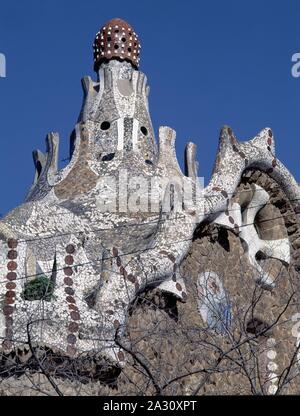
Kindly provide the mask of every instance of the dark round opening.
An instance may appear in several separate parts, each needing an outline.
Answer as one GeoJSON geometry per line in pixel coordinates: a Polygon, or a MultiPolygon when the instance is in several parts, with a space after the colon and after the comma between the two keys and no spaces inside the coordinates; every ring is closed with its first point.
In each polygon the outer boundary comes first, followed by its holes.
{"type": "Polygon", "coordinates": [[[124,37],[123,36],[121,40],[123,41],[121,42],[126,42],[126,38],[124,37]]]}
{"type": "Polygon", "coordinates": [[[119,29],[117,29],[116,28],[115,33],[119,33],[119,29]]]}
{"type": "Polygon", "coordinates": [[[128,52],[131,52],[132,48],[131,50],[131,47],[128,47],[128,52]]]}
{"type": "Polygon", "coordinates": [[[112,153],[105,155],[102,157],[102,161],[109,161],[113,159],[115,155],[115,153],[112,153]]]}
{"type": "Polygon", "coordinates": [[[116,43],[114,46],[114,49],[116,49],[116,51],[119,47],[116,43]]]}
{"type": "Polygon", "coordinates": [[[103,121],[101,124],[100,128],[102,129],[100,130],[108,130],[110,127],[110,123],[107,121],[103,121]]]}
{"type": "Polygon", "coordinates": [[[143,125],[140,129],[142,133],[142,134],[146,136],[148,133],[148,131],[146,127],[144,126],[143,125]]]}
{"type": "Polygon", "coordinates": [[[151,160],[147,159],[146,158],[145,163],[149,165],[153,165],[153,162],[151,160]]]}
{"type": "Polygon", "coordinates": [[[267,257],[265,253],[263,253],[260,249],[255,255],[255,259],[258,261],[265,260],[267,257]]]}
{"type": "Polygon", "coordinates": [[[109,35],[107,38],[107,41],[111,41],[111,37],[109,35]]]}

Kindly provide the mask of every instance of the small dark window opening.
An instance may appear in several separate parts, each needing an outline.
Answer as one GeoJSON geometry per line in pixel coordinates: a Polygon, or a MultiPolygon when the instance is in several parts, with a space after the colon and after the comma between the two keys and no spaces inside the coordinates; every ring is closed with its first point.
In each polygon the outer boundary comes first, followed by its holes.
{"type": "Polygon", "coordinates": [[[107,38],[107,41],[111,41],[111,37],[109,35],[107,38]]]}
{"type": "Polygon", "coordinates": [[[153,165],[153,162],[151,160],[147,159],[146,158],[145,163],[149,165],[153,165]]]}
{"type": "Polygon", "coordinates": [[[116,51],[119,47],[116,43],[114,46],[114,49],[116,49],[116,51]]]}
{"type": "Polygon", "coordinates": [[[105,155],[102,157],[102,161],[110,161],[114,159],[115,155],[115,153],[112,153],[105,155]]]}
{"type": "Polygon", "coordinates": [[[101,130],[108,130],[110,127],[110,123],[107,121],[105,121],[101,123],[101,127],[100,125],[101,130]]]}
{"type": "Polygon", "coordinates": [[[148,131],[146,127],[144,126],[143,125],[140,129],[142,133],[142,134],[146,136],[148,133],[148,131]]]}
{"type": "Polygon", "coordinates": [[[131,47],[128,47],[128,52],[131,52],[132,48],[131,50],[131,47]]]}
{"type": "Polygon", "coordinates": [[[116,28],[115,33],[119,33],[119,30],[117,29],[116,28]]]}
{"type": "Polygon", "coordinates": [[[121,40],[123,41],[121,42],[126,42],[126,38],[124,37],[123,36],[121,40]]]}

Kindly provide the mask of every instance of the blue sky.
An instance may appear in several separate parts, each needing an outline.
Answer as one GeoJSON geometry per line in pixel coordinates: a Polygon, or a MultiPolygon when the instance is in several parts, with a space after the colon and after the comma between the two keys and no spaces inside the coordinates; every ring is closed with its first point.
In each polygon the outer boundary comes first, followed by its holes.
{"type": "Polygon", "coordinates": [[[92,46],[95,33],[107,20],[119,16],[133,25],[142,42],[141,69],[147,75],[150,86],[150,109],[156,133],[160,125],[169,125],[177,131],[177,155],[182,165],[185,142],[192,139],[198,146],[199,174],[208,182],[217,149],[219,132],[222,125],[230,124],[240,141],[252,138],[264,127],[272,126],[277,144],[277,155],[300,182],[299,156],[300,140],[299,106],[300,102],[300,78],[292,78],[291,71],[293,54],[300,51],[300,2],[296,0],[277,1],[213,0],[156,0],[106,1],[28,0],[14,2],[2,0],[0,15],[0,53],[6,54],[7,78],[0,78],[0,186],[1,192],[0,213],[4,214],[10,209],[21,203],[32,182],[34,172],[31,151],[36,148],[44,149],[45,136],[50,131],[58,131],[61,137],[60,160],[68,156],[69,136],[76,122],[82,99],[80,79],[87,74],[93,77],[92,46]]]}

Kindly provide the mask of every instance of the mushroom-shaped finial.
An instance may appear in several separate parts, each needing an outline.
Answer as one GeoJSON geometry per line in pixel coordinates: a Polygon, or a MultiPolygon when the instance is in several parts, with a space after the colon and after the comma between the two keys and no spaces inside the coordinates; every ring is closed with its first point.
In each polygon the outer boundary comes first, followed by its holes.
{"type": "Polygon", "coordinates": [[[101,63],[113,59],[123,60],[128,61],[137,69],[139,65],[139,55],[141,46],[137,35],[131,26],[125,21],[119,18],[114,18],[105,24],[96,35],[93,46],[94,52],[94,70],[97,72],[101,63]]]}

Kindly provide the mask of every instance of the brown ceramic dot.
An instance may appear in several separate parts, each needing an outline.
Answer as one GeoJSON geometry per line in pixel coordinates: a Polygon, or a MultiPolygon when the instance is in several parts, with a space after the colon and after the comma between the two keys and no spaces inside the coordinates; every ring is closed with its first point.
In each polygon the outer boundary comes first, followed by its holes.
{"type": "MultiPolygon", "coordinates": [[[[267,141],[267,142],[270,147],[272,143],[272,139],[269,137],[267,141]]],[[[271,149],[270,148],[270,150],[271,150],[271,149]]]]}
{"type": "Polygon", "coordinates": [[[68,254],[73,254],[75,252],[75,248],[73,244],[69,244],[68,246],[67,244],[66,251],[68,254]]]}
{"type": "Polygon", "coordinates": [[[72,265],[74,263],[74,259],[72,255],[67,255],[65,258],[65,263],[68,265],[72,265]]]}
{"type": "Polygon", "coordinates": [[[69,277],[65,277],[64,279],[64,283],[69,286],[72,286],[73,284],[73,279],[72,279],[69,277]]]}
{"type": "Polygon", "coordinates": [[[245,154],[243,152],[239,152],[240,157],[244,159],[245,158],[245,154]]]}
{"type": "Polygon", "coordinates": [[[78,312],[78,307],[77,306],[73,304],[69,304],[68,307],[69,309],[74,311],[78,312]]]}
{"type": "Polygon", "coordinates": [[[78,312],[72,311],[70,314],[71,318],[75,321],[80,320],[80,316],[78,312]]]}
{"type": "Polygon", "coordinates": [[[181,287],[180,283],[176,283],[176,288],[178,291],[182,291],[182,285],[181,287]]]}
{"type": "Polygon", "coordinates": [[[16,288],[16,284],[12,282],[10,282],[6,284],[6,289],[7,289],[11,290],[16,288]]]}
{"type": "Polygon", "coordinates": [[[117,257],[118,256],[118,252],[117,248],[113,247],[112,251],[113,255],[113,256],[117,257]]]}
{"type": "Polygon", "coordinates": [[[118,255],[116,262],[118,267],[120,267],[122,263],[121,264],[121,259],[118,255]]]}
{"type": "Polygon", "coordinates": [[[18,245],[18,241],[12,238],[11,238],[9,239],[8,239],[7,243],[9,248],[13,249],[17,247],[18,245]]]}
{"type": "Polygon", "coordinates": [[[176,282],[176,277],[175,273],[173,273],[172,278],[173,282],[176,282]]]}
{"type": "Polygon", "coordinates": [[[276,167],[277,164],[276,159],[273,159],[272,164],[273,167],[276,167]]]}
{"type": "Polygon", "coordinates": [[[271,151],[271,147],[269,146],[267,146],[267,150],[270,151],[271,151]]]}
{"type": "Polygon", "coordinates": [[[120,326],[120,322],[118,320],[114,320],[114,323],[113,324],[115,329],[118,329],[120,326]]]}
{"type": "Polygon", "coordinates": [[[127,280],[131,282],[131,283],[135,283],[136,279],[134,275],[130,274],[127,275],[127,280]]]}
{"type": "Polygon", "coordinates": [[[120,361],[124,361],[125,357],[124,358],[124,353],[121,351],[119,351],[117,355],[119,360],[120,361]]]}
{"type": "Polygon", "coordinates": [[[273,135],[272,131],[269,129],[268,131],[269,137],[272,137],[273,135]]]}
{"type": "Polygon", "coordinates": [[[67,350],[67,352],[69,356],[73,356],[75,355],[77,350],[76,349],[76,348],[70,345],[68,345],[67,350]]]}
{"type": "Polygon", "coordinates": [[[8,350],[12,348],[12,342],[7,340],[5,340],[2,344],[4,350],[8,350]]]}
{"type": "Polygon", "coordinates": [[[73,304],[77,302],[75,300],[72,296],[68,296],[67,295],[66,300],[68,303],[73,303],[73,304]]]}
{"type": "Polygon", "coordinates": [[[9,250],[11,251],[8,251],[7,258],[11,260],[12,260],[16,259],[18,255],[17,251],[13,250],[9,250]]]}
{"type": "Polygon", "coordinates": [[[69,295],[74,295],[75,292],[73,291],[75,290],[70,287],[66,287],[65,289],[65,293],[67,293],[69,295]]]}
{"type": "Polygon", "coordinates": [[[13,308],[12,306],[4,306],[3,309],[3,314],[6,315],[10,315],[12,314],[14,309],[13,308]]]}
{"type": "Polygon", "coordinates": [[[221,191],[221,188],[217,187],[213,187],[212,190],[214,191],[218,191],[216,192],[221,191]]]}
{"type": "Polygon", "coordinates": [[[73,334],[69,334],[67,337],[67,342],[70,344],[75,344],[76,342],[76,336],[73,334]]]}
{"type": "Polygon", "coordinates": [[[13,305],[15,301],[15,299],[11,297],[12,298],[9,297],[7,298],[6,298],[5,302],[7,303],[5,304],[12,305],[13,305]]]}
{"type": "Polygon", "coordinates": [[[230,215],[229,218],[228,218],[230,223],[234,224],[234,220],[230,215]]]}
{"type": "Polygon", "coordinates": [[[8,280],[12,281],[15,280],[16,280],[17,274],[14,272],[9,272],[6,276],[8,280]]]}
{"type": "Polygon", "coordinates": [[[187,294],[184,292],[182,292],[182,299],[185,303],[187,299],[187,294]]]}
{"type": "Polygon", "coordinates": [[[78,332],[79,328],[79,325],[75,322],[71,322],[68,326],[69,333],[70,332],[78,332]]]}
{"type": "Polygon", "coordinates": [[[15,295],[15,291],[14,291],[8,290],[10,291],[7,291],[5,295],[7,298],[11,298],[15,297],[16,293],[15,295]]]}
{"type": "Polygon", "coordinates": [[[227,130],[227,131],[229,135],[232,135],[232,130],[229,126],[227,130]]]}
{"type": "Polygon", "coordinates": [[[62,270],[64,270],[64,274],[67,276],[71,276],[73,273],[73,269],[70,267],[66,267],[62,270]]]}
{"type": "Polygon", "coordinates": [[[16,270],[17,268],[17,263],[13,261],[9,261],[7,265],[7,269],[11,271],[16,270]]]}
{"type": "Polygon", "coordinates": [[[228,198],[228,193],[224,190],[222,190],[221,193],[225,198],[228,198]]]}

